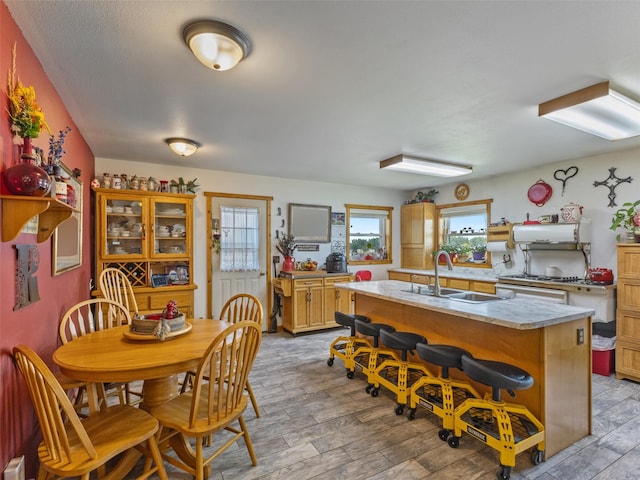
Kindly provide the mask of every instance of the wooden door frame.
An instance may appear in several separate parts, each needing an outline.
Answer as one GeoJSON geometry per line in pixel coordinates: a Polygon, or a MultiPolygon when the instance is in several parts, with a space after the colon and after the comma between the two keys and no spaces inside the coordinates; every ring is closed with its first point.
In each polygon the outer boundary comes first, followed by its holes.
{"type": "Polygon", "coordinates": [[[212,310],[213,301],[212,290],[213,279],[212,270],[212,263],[213,259],[212,254],[213,245],[212,216],[212,206],[214,198],[229,198],[251,200],[258,200],[266,202],[266,226],[264,234],[264,240],[266,243],[266,257],[267,295],[267,307],[264,311],[268,323],[273,306],[272,291],[272,265],[270,261],[271,257],[271,239],[270,235],[271,221],[271,203],[274,197],[268,196],[263,196],[225,193],[219,192],[203,192],[204,195],[207,200],[207,223],[206,234],[207,256],[207,318],[214,318],[212,310]]]}

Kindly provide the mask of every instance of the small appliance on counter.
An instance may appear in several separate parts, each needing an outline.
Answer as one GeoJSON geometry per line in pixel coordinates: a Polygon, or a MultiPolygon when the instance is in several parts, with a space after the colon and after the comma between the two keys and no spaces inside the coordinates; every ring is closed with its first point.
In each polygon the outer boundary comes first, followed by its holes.
{"type": "Polygon", "coordinates": [[[588,271],[589,280],[594,284],[606,285],[610,285],[614,283],[614,279],[613,270],[606,268],[589,268],[588,271]]]}
{"type": "Polygon", "coordinates": [[[334,252],[327,256],[326,261],[326,273],[347,273],[347,265],[346,256],[342,253],[334,252]]]}

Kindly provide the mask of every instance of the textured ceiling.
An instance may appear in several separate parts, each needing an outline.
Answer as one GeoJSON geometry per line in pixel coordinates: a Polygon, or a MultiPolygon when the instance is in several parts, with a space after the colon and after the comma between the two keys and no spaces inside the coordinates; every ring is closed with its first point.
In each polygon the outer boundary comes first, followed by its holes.
{"type": "Polygon", "coordinates": [[[474,173],[465,179],[485,177],[578,157],[640,146],[640,138],[610,142],[537,117],[538,103],[604,80],[633,97],[640,99],[640,1],[441,1],[130,1],[32,1],[4,0],[96,156],[281,177],[380,187],[414,189],[450,182],[446,179],[379,170],[379,161],[401,152],[474,166],[474,173]],[[217,73],[200,65],[182,42],[181,32],[186,22],[201,18],[221,19],[243,30],[254,44],[250,56],[231,71],[217,73]],[[162,139],[173,136],[186,136],[204,144],[196,154],[183,160],[170,151],[162,139]]]}

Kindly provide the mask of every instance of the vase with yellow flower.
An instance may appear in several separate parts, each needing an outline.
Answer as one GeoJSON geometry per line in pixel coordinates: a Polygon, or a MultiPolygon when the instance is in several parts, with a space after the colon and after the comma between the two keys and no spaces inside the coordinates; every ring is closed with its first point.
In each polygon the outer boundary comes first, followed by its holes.
{"type": "Polygon", "coordinates": [[[22,143],[20,162],[7,168],[4,173],[4,179],[6,187],[12,194],[19,195],[42,196],[48,194],[51,184],[51,180],[47,172],[37,165],[38,156],[33,153],[32,139],[37,138],[42,130],[48,128],[44,118],[44,113],[36,101],[35,90],[33,86],[24,86],[16,75],[15,68],[15,59],[16,53],[14,44],[12,68],[8,78],[8,86],[7,91],[10,128],[14,136],[14,143],[22,143]]]}

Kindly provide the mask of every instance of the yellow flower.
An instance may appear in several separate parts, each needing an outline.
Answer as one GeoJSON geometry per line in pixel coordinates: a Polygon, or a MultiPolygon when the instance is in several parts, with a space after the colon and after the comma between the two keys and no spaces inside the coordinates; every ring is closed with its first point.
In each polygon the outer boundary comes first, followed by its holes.
{"type": "Polygon", "coordinates": [[[10,118],[11,130],[17,135],[24,138],[35,138],[39,136],[40,131],[46,129],[50,134],[50,130],[45,120],[44,113],[36,101],[36,94],[33,86],[24,86],[16,75],[15,68],[16,47],[14,43],[12,69],[8,76],[8,109],[10,118]]]}

